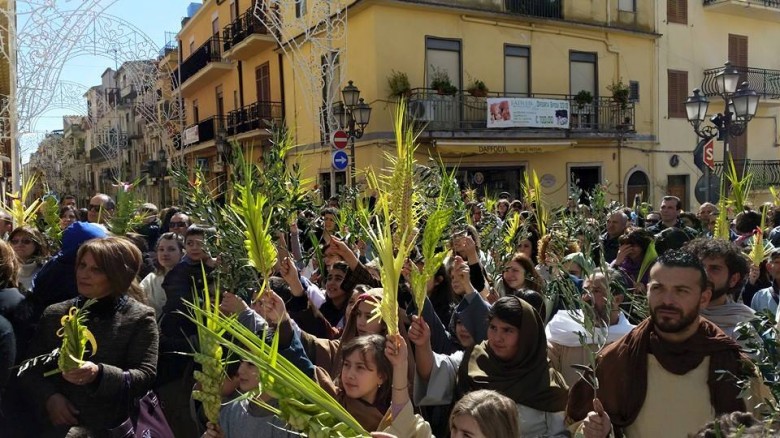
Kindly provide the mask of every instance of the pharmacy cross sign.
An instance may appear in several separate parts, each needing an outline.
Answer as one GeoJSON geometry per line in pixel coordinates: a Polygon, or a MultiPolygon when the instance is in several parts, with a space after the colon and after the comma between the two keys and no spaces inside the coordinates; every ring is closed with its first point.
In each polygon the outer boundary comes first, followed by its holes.
{"type": "Polygon", "coordinates": [[[346,152],[342,150],[337,150],[332,153],[332,165],[335,170],[340,171],[344,171],[347,167],[349,163],[349,158],[346,152]]]}

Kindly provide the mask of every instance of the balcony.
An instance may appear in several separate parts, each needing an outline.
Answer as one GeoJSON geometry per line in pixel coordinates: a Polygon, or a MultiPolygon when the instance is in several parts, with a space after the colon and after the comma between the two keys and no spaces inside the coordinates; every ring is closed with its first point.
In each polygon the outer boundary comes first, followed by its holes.
{"type": "Polygon", "coordinates": [[[275,47],[276,40],[265,24],[255,16],[252,9],[249,10],[223,29],[222,37],[224,54],[225,58],[231,60],[245,60],[268,48],[275,47]]]}
{"type": "Polygon", "coordinates": [[[186,128],[184,131],[182,142],[185,148],[195,144],[200,144],[215,139],[217,134],[225,125],[224,117],[220,116],[212,116],[186,128]]]}
{"type": "Polygon", "coordinates": [[[705,11],[709,11],[731,15],[740,16],[748,18],[769,21],[777,21],[780,17],[780,0],[704,0],[705,11]]]}
{"type": "Polygon", "coordinates": [[[268,122],[280,123],[283,117],[282,110],[282,104],[279,102],[256,102],[242,108],[232,111],[228,113],[226,122],[228,135],[232,136],[268,127],[268,122]]]}
{"type": "Polygon", "coordinates": [[[635,106],[633,102],[629,102],[624,106],[608,97],[598,97],[588,104],[578,104],[573,95],[545,94],[518,95],[497,92],[491,93],[486,97],[477,97],[461,92],[448,96],[437,94],[435,90],[427,89],[414,89],[408,101],[409,113],[419,121],[427,124],[424,129],[430,133],[437,131],[465,131],[493,136],[501,132],[551,133],[562,132],[559,136],[599,134],[615,134],[635,131],[635,106]],[[569,129],[563,129],[518,127],[506,128],[487,128],[488,110],[487,98],[528,98],[558,100],[568,102],[569,110],[569,129]]]}
{"type": "Polygon", "coordinates": [[[505,0],[505,6],[506,12],[523,15],[544,18],[559,19],[563,18],[563,0],[505,0]]]}
{"type": "MultiPolygon", "coordinates": [[[[755,189],[767,189],[771,186],[776,186],[780,185],[780,160],[735,160],[735,166],[738,171],[742,171],[742,174],[752,174],[752,180],[751,187],[755,189]]],[[[723,173],[723,162],[716,162],[714,173],[720,177],[723,173]]]]}
{"type": "MultiPolygon", "coordinates": [[[[747,81],[750,85],[761,97],[763,101],[780,99],[780,70],[773,70],[750,67],[734,66],[741,75],[740,82],[747,81]]],[[[702,92],[709,97],[718,95],[716,80],[716,76],[724,67],[718,67],[705,70],[701,88],[702,92]]]]}
{"type": "Polygon", "coordinates": [[[179,88],[184,96],[190,95],[194,91],[215,80],[224,74],[231,71],[233,67],[231,63],[223,61],[222,54],[222,44],[219,37],[215,36],[208,40],[186,59],[182,63],[179,69],[174,70],[171,76],[175,88],[179,85],[178,78],[180,74],[181,83],[179,88]]]}
{"type": "Polygon", "coordinates": [[[136,97],[137,93],[134,85],[130,84],[123,87],[120,91],[120,98],[124,100],[125,99],[132,99],[136,97]]]}

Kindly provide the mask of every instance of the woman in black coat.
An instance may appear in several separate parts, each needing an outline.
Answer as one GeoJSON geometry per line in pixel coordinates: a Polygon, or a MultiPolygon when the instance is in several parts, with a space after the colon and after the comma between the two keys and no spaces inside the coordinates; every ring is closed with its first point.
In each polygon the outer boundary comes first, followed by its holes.
{"type": "Polygon", "coordinates": [[[40,437],[86,436],[101,437],[128,418],[127,398],[141,397],[152,387],[156,373],[159,337],[153,308],[141,303],[143,295],[136,281],[142,258],[140,251],[125,238],[110,237],[91,240],[80,247],[76,259],[76,275],[79,297],[49,306],[45,311],[37,328],[34,342],[30,347],[30,356],[42,355],[60,346],[62,341],[57,335],[63,317],[74,306],[81,308],[88,299],[97,299],[96,303],[89,307],[85,324],[97,340],[97,351],[92,355],[88,352],[80,368],[46,377],[42,375],[52,368],[52,364],[40,365],[23,374],[20,382],[26,394],[48,417],[40,437]],[[130,372],[130,393],[123,397],[124,371],[130,372]]]}

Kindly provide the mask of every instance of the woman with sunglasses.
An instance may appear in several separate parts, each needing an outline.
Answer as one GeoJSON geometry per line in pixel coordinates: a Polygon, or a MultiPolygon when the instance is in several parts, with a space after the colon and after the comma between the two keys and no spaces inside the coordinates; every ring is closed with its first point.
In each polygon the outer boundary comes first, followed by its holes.
{"type": "Polygon", "coordinates": [[[31,290],[34,277],[41,269],[49,257],[49,247],[43,234],[35,228],[26,225],[18,227],[11,232],[8,240],[17,256],[20,264],[18,274],[18,281],[20,288],[27,291],[31,290]]]}

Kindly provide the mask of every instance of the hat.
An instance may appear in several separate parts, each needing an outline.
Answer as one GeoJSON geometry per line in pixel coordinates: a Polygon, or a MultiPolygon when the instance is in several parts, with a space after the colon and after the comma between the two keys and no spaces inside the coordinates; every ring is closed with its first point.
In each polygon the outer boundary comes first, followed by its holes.
{"type": "Polygon", "coordinates": [[[85,222],[75,222],[63,231],[61,254],[66,255],[75,255],[81,245],[85,242],[92,239],[108,237],[108,231],[103,225],[85,222]]]}

